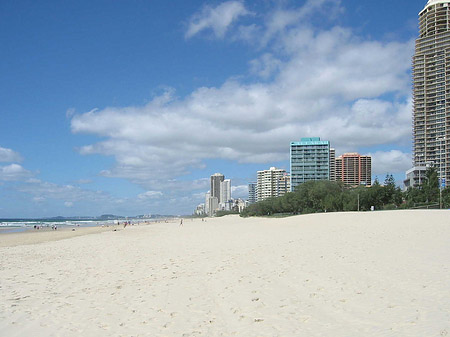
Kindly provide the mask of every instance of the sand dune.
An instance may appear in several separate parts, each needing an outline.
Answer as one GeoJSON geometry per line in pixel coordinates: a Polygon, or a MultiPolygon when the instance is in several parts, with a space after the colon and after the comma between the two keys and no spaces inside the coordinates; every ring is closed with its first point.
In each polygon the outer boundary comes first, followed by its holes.
{"type": "Polygon", "coordinates": [[[119,231],[108,231],[58,240],[33,243],[29,237],[23,246],[19,239],[8,245],[8,235],[0,235],[0,336],[307,336],[450,336],[450,211],[393,211],[365,213],[333,213],[277,219],[227,217],[207,220],[185,220],[182,228],[177,223],[127,227],[119,231]]]}

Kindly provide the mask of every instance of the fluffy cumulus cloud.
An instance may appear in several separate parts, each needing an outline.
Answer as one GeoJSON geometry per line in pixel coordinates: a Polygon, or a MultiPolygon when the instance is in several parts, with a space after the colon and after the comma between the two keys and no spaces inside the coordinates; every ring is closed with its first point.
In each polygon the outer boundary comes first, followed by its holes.
{"type": "MultiPolygon", "coordinates": [[[[254,27],[267,45],[261,52],[261,56],[250,62],[248,76],[241,80],[230,79],[218,87],[200,87],[184,98],[177,98],[171,90],[142,106],[128,107],[110,107],[74,115],[70,121],[73,133],[93,134],[101,137],[102,141],[79,148],[81,154],[100,154],[115,157],[116,165],[101,173],[106,176],[127,178],[151,191],[170,190],[171,184],[185,190],[196,190],[202,183],[207,191],[208,184],[203,182],[182,182],[169,180],[189,173],[191,169],[203,168],[206,159],[222,159],[245,163],[266,163],[288,159],[290,142],[301,137],[319,136],[332,142],[332,146],[341,152],[392,144],[404,146],[409,144],[411,107],[409,71],[413,42],[384,42],[360,39],[352,30],[337,26],[324,30],[303,22],[303,18],[330,5],[336,11],[341,10],[339,1],[307,1],[305,5],[291,12],[278,10],[267,16],[265,23],[254,27]]],[[[207,7],[191,21],[187,36],[192,36],[204,29],[211,28],[218,37],[223,37],[231,22],[248,12],[242,2],[226,2],[215,8],[207,7]],[[226,12],[222,21],[213,19],[226,12]]],[[[409,154],[396,151],[385,153],[374,153],[374,168],[383,172],[403,170],[409,154]]],[[[141,198],[159,196],[151,193],[141,198]]]]}
{"type": "Polygon", "coordinates": [[[20,165],[13,162],[20,162],[23,160],[22,156],[18,153],[8,148],[0,147],[0,162],[9,163],[13,163],[8,165],[0,166],[0,181],[19,181],[30,177],[34,174],[20,165]]]}
{"type": "Polygon", "coordinates": [[[4,166],[0,166],[0,181],[17,181],[25,179],[32,176],[32,172],[29,171],[22,167],[21,165],[17,164],[11,164],[4,166]]]}
{"type": "Polygon", "coordinates": [[[22,160],[22,158],[20,154],[10,149],[6,148],[4,148],[0,146],[0,162],[21,162],[22,160]]]}
{"type": "Polygon", "coordinates": [[[248,185],[240,185],[236,186],[232,186],[232,195],[234,198],[238,198],[247,199],[248,197],[248,185]]]}
{"type": "Polygon", "coordinates": [[[185,37],[190,38],[205,30],[212,30],[216,38],[223,38],[229,28],[239,17],[249,15],[250,13],[241,1],[226,1],[215,7],[212,7],[207,5],[199,12],[193,15],[189,22],[188,28],[185,37]]]}
{"type": "Polygon", "coordinates": [[[370,154],[372,157],[372,170],[373,174],[378,175],[376,174],[382,175],[388,173],[400,172],[404,172],[412,166],[412,160],[410,155],[402,152],[398,150],[391,150],[389,151],[378,151],[370,154]]]}

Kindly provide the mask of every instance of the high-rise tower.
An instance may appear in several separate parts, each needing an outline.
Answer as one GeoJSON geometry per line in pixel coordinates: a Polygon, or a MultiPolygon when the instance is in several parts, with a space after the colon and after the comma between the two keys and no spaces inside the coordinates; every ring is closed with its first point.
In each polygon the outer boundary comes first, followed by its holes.
{"type": "Polygon", "coordinates": [[[295,191],[295,187],[307,181],[314,180],[330,180],[330,142],[321,140],[320,137],[314,137],[310,138],[301,138],[301,142],[290,142],[290,160],[291,182],[291,191],[295,191]]]}
{"type": "Polygon", "coordinates": [[[279,179],[283,178],[286,173],[285,169],[278,169],[272,166],[269,170],[257,171],[257,186],[256,190],[257,196],[257,201],[261,201],[270,198],[279,196],[278,183],[279,185],[279,179]]]}
{"type": "Polygon", "coordinates": [[[346,186],[356,187],[360,185],[371,186],[371,157],[369,156],[361,155],[357,153],[346,153],[335,159],[336,165],[336,180],[342,181],[346,186]]]}
{"type": "Polygon", "coordinates": [[[256,203],[257,199],[257,183],[255,182],[253,182],[248,184],[248,200],[249,204],[251,204],[256,203]]]}
{"type": "Polygon", "coordinates": [[[230,201],[231,199],[231,180],[229,179],[224,179],[220,184],[220,198],[219,198],[221,203],[225,203],[230,201]]]}
{"type": "Polygon", "coordinates": [[[419,36],[416,40],[415,52],[412,63],[414,108],[413,117],[413,160],[415,166],[431,165],[437,168],[440,177],[448,180],[450,171],[447,166],[449,162],[450,126],[450,0],[429,0],[424,8],[419,14],[419,36]]]}
{"type": "Polygon", "coordinates": [[[224,180],[224,175],[220,173],[216,173],[212,175],[211,176],[210,183],[211,187],[210,189],[211,197],[215,197],[218,199],[218,203],[220,203],[221,202],[220,197],[220,185],[224,180]]]}

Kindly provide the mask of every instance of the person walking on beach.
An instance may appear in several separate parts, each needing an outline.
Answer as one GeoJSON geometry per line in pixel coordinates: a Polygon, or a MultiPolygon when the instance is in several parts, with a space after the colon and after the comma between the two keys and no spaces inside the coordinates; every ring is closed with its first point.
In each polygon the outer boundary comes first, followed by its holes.
{"type": "Polygon", "coordinates": [[[183,225],[183,219],[181,219],[180,223],[180,227],[184,226],[183,225]]]}

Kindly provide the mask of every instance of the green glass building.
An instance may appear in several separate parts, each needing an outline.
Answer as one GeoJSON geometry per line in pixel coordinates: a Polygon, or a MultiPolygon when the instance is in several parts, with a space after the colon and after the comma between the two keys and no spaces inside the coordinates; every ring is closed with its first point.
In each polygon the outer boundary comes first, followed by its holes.
{"type": "Polygon", "coordinates": [[[313,137],[309,138],[301,138],[301,142],[290,142],[290,163],[291,185],[291,191],[295,191],[295,187],[307,181],[314,180],[330,180],[330,142],[321,140],[320,137],[313,137]]]}

